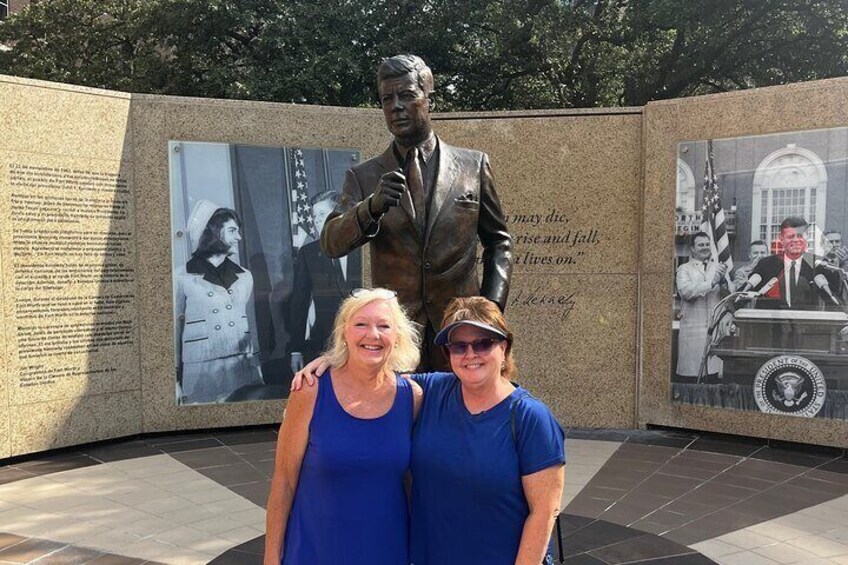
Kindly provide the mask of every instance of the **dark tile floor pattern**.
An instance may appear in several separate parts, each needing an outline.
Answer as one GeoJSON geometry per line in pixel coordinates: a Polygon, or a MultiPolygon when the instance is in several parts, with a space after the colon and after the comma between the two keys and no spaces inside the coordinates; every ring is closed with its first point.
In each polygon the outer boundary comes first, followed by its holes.
{"type": "MultiPolygon", "coordinates": [[[[848,494],[848,456],[844,450],[804,446],[746,438],[670,430],[625,431],[568,429],[568,438],[622,442],[621,446],[565,510],[563,538],[566,564],[615,564],[638,563],[646,565],[705,564],[714,562],[684,546],[848,494]]],[[[274,461],[275,427],[266,426],[237,430],[161,435],[84,446],[52,453],[3,461],[0,470],[0,484],[105,462],[166,454],[264,508],[274,461]]],[[[89,550],[42,540],[21,538],[13,545],[21,555],[9,563],[61,563],[67,554],[69,563],[140,564],[142,560],[102,554],[86,554],[89,550]],[[44,552],[29,561],[22,561],[29,547],[53,548],[55,560],[44,561],[44,552]]],[[[262,563],[263,536],[226,551],[212,562],[218,565],[262,563]]],[[[0,563],[7,547],[0,542],[0,563]]]]}
{"type": "Polygon", "coordinates": [[[682,544],[688,545],[782,516],[848,494],[848,461],[844,450],[752,441],[735,438],[730,440],[706,436],[693,439],[687,434],[671,434],[662,441],[626,441],[568,506],[568,512],[592,518],[596,518],[657,534],[682,544]]]}
{"type": "MultiPolygon", "coordinates": [[[[557,551],[554,562],[570,565],[587,564],[610,565],[624,565],[632,563],[647,565],[709,565],[715,562],[689,548],[654,535],[611,523],[578,516],[563,514],[561,518],[563,548],[562,561],[557,551]]],[[[255,565],[262,564],[264,535],[232,549],[212,561],[210,565],[255,565]]]]}

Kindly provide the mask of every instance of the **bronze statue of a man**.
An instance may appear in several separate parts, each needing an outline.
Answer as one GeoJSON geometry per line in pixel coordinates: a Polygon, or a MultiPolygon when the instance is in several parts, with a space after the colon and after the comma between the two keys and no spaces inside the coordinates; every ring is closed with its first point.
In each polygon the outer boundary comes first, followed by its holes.
{"type": "Polygon", "coordinates": [[[413,55],[399,55],[382,61],[377,71],[378,91],[387,127],[395,139],[381,155],[347,170],[342,196],[322,229],[321,246],[328,257],[339,257],[366,243],[371,242],[371,272],[374,285],[394,290],[412,319],[424,327],[420,370],[446,369],[448,365],[444,355],[433,343],[448,302],[455,297],[483,295],[504,308],[506,304],[512,267],[512,243],[495,189],[487,155],[479,151],[449,146],[433,133],[430,116],[433,75],[423,60],[413,55]],[[483,277],[481,286],[477,274],[477,239],[483,246],[483,277]]]}

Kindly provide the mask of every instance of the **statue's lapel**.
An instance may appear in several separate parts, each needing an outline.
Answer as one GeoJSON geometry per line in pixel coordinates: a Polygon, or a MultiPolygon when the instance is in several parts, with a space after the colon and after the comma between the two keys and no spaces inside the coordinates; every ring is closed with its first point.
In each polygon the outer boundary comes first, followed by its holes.
{"type": "Polygon", "coordinates": [[[458,169],[457,158],[452,147],[440,141],[439,144],[439,157],[438,172],[433,192],[427,217],[427,224],[425,232],[425,241],[428,240],[432,229],[436,221],[443,210],[445,202],[453,187],[457,174],[458,169]]]}

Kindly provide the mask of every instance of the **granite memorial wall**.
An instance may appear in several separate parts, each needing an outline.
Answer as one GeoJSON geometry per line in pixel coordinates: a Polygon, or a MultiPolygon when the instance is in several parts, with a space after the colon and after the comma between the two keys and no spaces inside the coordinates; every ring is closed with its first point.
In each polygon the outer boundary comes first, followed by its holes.
{"type": "MultiPolygon", "coordinates": [[[[0,152],[0,272],[2,276],[0,414],[0,458],[146,432],[262,424],[280,420],[291,362],[289,338],[281,338],[269,304],[293,289],[292,249],[306,243],[296,238],[290,186],[266,194],[286,202],[271,218],[258,217],[268,206],[245,207],[243,185],[254,181],[240,175],[237,161],[281,178],[293,170],[294,150],[326,163],[325,188],[331,188],[345,160],[365,159],[382,152],[390,139],[380,111],[116,93],[0,76],[0,136],[6,142],[0,152]],[[253,274],[254,324],[270,327],[254,344],[266,383],[276,387],[273,393],[223,402],[188,402],[178,389],[183,328],[176,282],[191,250],[191,211],[210,185],[195,171],[199,192],[188,194],[179,150],[211,147],[229,157],[231,202],[215,204],[241,212],[242,232],[237,262],[253,274]],[[260,227],[278,223],[281,237],[272,237],[260,227]],[[269,252],[252,254],[259,241],[269,252]]],[[[834,445],[843,445],[848,434],[846,422],[727,410],[672,402],[670,378],[674,334],[669,322],[674,302],[676,167],[679,142],[848,125],[848,112],[841,107],[848,81],[837,80],[650,104],[645,108],[453,114],[434,114],[434,129],[447,142],[488,152],[515,246],[515,265],[507,315],[517,334],[516,352],[521,382],[551,406],[564,426],[624,428],[656,424],[834,445]]],[[[368,250],[362,250],[362,280],[369,281],[368,250]]]]}
{"type": "MultiPolygon", "coordinates": [[[[644,108],[644,162],[643,219],[640,268],[641,273],[642,369],[640,375],[639,423],[679,427],[844,447],[848,444],[848,422],[845,418],[845,305],[830,304],[826,292],[811,288],[828,251],[815,255],[824,231],[843,227],[846,210],[846,186],[842,164],[846,157],[844,125],[848,124],[848,110],[844,103],[848,82],[842,78],[731,93],[652,103],[644,108]],[[780,224],[788,217],[799,217],[811,227],[804,229],[806,266],[795,277],[805,294],[815,293],[815,306],[785,303],[785,275],[768,273],[752,288],[758,292],[775,280],[756,300],[756,308],[746,296],[730,307],[735,310],[728,336],[709,351],[724,363],[720,382],[673,383],[680,366],[674,357],[681,352],[674,328],[676,269],[685,250],[680,235],[690,223],[679,196],[686,184],[683,162],[691,169],[698,194],[714,182],[712,174],[700,175],[708,161],[710,141],[713,148],[712,166],[723,202],[722,209],[735,213],[736,233],[729,243],[734,260],[743,265],[749,260],[751,242],[762,240],[773,257],[782,251],[780,224]]],[[[822,279],[838,293],[832,270],[822,279]]]]}

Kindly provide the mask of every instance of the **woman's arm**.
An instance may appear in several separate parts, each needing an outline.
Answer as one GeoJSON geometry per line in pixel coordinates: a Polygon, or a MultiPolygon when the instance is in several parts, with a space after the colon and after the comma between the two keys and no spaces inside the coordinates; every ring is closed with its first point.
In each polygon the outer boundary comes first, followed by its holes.
{"type": "Polygon", "coordinates": [[[285,532],[299,478],[301,464],[306,450],[309,434],[309,428],[319,387],[307,387],[291,394],[279,432],[276,451],[275,467],[271,485],[266,515],[265,565],[279,565],[285,541],[285,532]]]}
{"type": "Polygon", "coordinates": [[[527,500],[530,512],[524,524],[517,557],[514,565],[539,565],[545,556],[554,522],[559,511],[563,490],[565,470],[564,465],[556,465],[528,475],[522,476],[522,484],[525,496],[527,500]]]}
{"type": "Polygon", "coordinates": [[[409,380],[410,385],[412,390],[413,400],[413,422],[416,422],[419,413],[423,402],[423,397],[424,395],[422,387],[416,382],[413,380],[409,380]]]}

